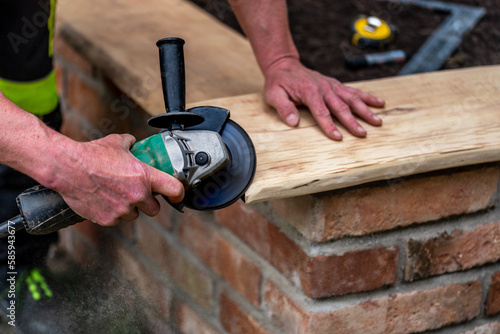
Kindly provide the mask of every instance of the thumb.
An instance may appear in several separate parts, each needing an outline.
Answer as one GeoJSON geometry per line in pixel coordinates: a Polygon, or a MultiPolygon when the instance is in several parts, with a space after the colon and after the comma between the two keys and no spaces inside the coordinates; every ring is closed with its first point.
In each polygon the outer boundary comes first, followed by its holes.
{"type": "Polygon", "coordinates": [[[298,126],[300,119],[299,113],[294,103],[290,100],[288,95],[284,89],[280,88],[271,88],[266,94],[266,103],[275,108],[278,113],[283,121],[288,125],[292,127],[298,126]]]}
{"type": "Polygon", "coordinates": [[[181,202],[184,197],[184,187],[182,183],[174,177],[151,166],[147,166],[150,182],[152,192],[161,194],[165,196],[173,203],[177,203],[181,202]]]}
{"type": "MultiPolygon", "coordinates": [[[[136,142],[136,138],[132,135],[128,134],[118,134],[117,137],[121,142],[122,147],[127,148],[125,149],[130,149],[132,145],[136,142]]],[[[112,136],[111,134],[110,136],[112,136]]]]}

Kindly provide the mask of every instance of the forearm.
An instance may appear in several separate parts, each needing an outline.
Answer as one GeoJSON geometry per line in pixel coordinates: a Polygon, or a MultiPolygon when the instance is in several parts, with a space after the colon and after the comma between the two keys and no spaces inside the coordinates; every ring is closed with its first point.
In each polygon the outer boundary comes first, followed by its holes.
{"type": "Polygon", "coordinates": [[[139,210],[150,216],[156,215],[159,210],[159,204],[152,193],[159,193],[165,195],[174,203],[181,201],[184,193],[182,183],[171,176],[141,162],[133,156],[129,149],[135,141],[134,136],[114,134],[94,141],[79,143],[49,128],[35,116],[28,113],[17,106],[0,93],[0,148],[0,163],[5,164],[30,176],[41,184],[60,193],[68,205],[81,216],[103,225],[113,225],[122,220],[129,221],[136,219],[139,210]]]}
{"type": "Polygon", "coordinates": [[[57,173],[61,172],[60,167],[62,162],[72,159],[66,152],[74,152],[75,142],[51,129],[42,122],[35,116],[23,110],[8,99],[0,92],[0,116],[3,120],[0,123],[0,162],[28,175],[40,183],[46,186],[51,187],[55,186],[57,173]]]}
{"type": "Polygon", "coordinates": [[[372,125],[381,125],[382,121],[367,106],[382,107],[385,102],[371,95],[350,87],[345,86],[337,80],[310,69],[301,64],[299,55],[292,38],[289,26],[286,0],[229,0],[239,22],[251,44],[258,63],[265,78],[264,96],[267,103],[276,109],[282,119],[290,126],[298,126],[300,118],[297,105],[307,106],[326,135],[335,140],[341,140],[342,136],[334,122],[332,116],[338,120],[353,134],[359,137],[366,137],[366,132],[357,121],[353,114],[357,115],[372,125]]]}
{"type": "Polygon", "coordinates": [[[275,63],[287,58],[292,59],[299,60],[299,55],[294,43],[289,29],[286,0],[233,0],[228,2],[230,2],[234,12],[240,24],[251,44],[261,70],[265,74],[268,68],[275,63]]]}

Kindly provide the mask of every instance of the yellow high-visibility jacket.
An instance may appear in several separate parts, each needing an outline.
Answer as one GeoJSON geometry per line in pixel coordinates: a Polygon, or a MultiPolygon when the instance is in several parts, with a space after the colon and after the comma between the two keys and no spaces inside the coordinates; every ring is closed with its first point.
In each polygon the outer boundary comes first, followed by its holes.
{"type": "Polygon", "coordinates": [[[56,0],[0,0],[0,90],[11,100],[23,109],[39,116],[47,115],[56,109],[59,102],[57,93],[54,68],[52,63],[54,26],[56,0]]]}

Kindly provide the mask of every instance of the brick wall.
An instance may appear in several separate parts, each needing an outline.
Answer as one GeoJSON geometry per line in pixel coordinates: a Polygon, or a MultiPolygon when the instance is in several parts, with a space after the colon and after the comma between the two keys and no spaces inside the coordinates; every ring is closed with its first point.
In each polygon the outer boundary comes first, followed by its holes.
{"type": "MultiPolygon", "coordinates": [[[[164,203],[161,213],[155,219],[142,215],[136,221],[108,229],[84,223],[61,231],[61,244],[82,267],[102,262],[141,297],[151,332],[167,333],[415,333],[435,330],[439,333],[500,333],[500,222],[499,191],[500,165],[495,163],[437,172],[324,193],[251,205],[240,203],[216,212],[194,212],[178,213],[164,203]]],[[[57,72],[65,119],[64,133],[78,140],[90,140],[114,132],[128,132],[142,138],[154,132],[146,126],[147,114],[108,81],[104,73],[94,67],[59,38],[56,43],[57,72]]]]}

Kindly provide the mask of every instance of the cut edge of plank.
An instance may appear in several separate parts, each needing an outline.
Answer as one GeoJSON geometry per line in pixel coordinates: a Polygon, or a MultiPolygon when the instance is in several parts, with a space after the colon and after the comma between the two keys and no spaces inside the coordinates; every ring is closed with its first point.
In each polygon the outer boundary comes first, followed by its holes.
{"type": "Polygon", "coordinates": [[[452,152],[446,154],[447,159],[443,159],[443,154],[437,154],[426,157],[426,161],[431,164],[436,163],[435,167],[419,166],[402,171],[396,168],[397,172],[392,171],[394,166],[414,165],[414,159],[407,159],[403,164],[400,159],[391,163],[386,163],[380,168],[375,168],[370,170],[370,176],[366,177],[366,168],[356,168],[338,174],[326,180],[319,180],[314,177],[310,177],[305,183],[303,177],[300,182],[289,181],[293,186],[286,189],[281,186],[275,187],[269,187],[261,189],[255,189],[250,186],[244,196],[244,201],[248,204],[315,194],[358,186],[385,180],[390,184],[390,180],[414,176],[420,174],[442,170],[479,164],[490,163],[499,161],[500,153],[500,146],[497,148],[475,149],[466,151],[452,152]]]}

